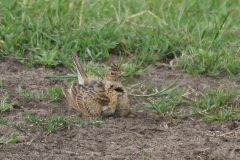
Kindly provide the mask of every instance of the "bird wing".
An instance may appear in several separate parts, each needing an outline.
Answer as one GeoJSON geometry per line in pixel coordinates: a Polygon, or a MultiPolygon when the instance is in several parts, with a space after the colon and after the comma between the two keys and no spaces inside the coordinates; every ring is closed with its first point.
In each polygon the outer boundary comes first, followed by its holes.
{"type": "Polygon", "coordinates": [[[68,101],[73,107],[75,109],[80,113],[82,113],[87,116],[91,116],[91,114],[89,114],[89,113],[85,108],[81,107],[78,106],[85,106],[84,102],[86,101],[83,100],[79,101],[76,99],[77,93],[76,94],[74,93],[73,95],[73,90],[75,93],[75,90],[68,89],[68,88],[65,84],[61,83],[63,84],[60,84],[62,90],[64,94],[68,101]]]}
{"type": "Polygon", "coordinates": [[[94,89],[98,88],[96,87],[101,87],[102,84],[97,84],[95,85],[100,85],[93,88],[89,88],[85,86],[75,83],[74,83],[70,89],[70,94],[73,99],[75,99],[75,109],[78,108],[77,110],[82,110],[81,112],[88,116],[92,116],[90,115],[96,116],[100,115],[102,111],[103,105],[104,105],[108,104],[110,100],[109,99],[103,92],[104,90],[100,92],[94,89]]]}

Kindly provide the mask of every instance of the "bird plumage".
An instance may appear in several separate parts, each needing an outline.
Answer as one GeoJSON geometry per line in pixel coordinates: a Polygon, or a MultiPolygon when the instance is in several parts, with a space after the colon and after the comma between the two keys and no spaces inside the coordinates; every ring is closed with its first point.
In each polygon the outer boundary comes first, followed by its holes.
{"type": "Polygon", "coordinates": [[[127,116],[130,112],[128,95],[125,89],[121,83],[121,78],[125,73],[120,70],[119,66],[112,63],[108,69],[105,75],[105,79],[103,80],[97,77],[88,77],[79,61],[77,57],[74,53],[70,52],[72,58],[77,69],[78,75],[78,83],[73,83],[69,90],[65,84],[61,84],[62,91],[69,102],[78,112],[82,113],[87,116],[97,116],[101,115],[106,116],[113,115],[117,111],[120,116],[127,116]],[[103,111],[103,106],[109,107],[103,111]]]}

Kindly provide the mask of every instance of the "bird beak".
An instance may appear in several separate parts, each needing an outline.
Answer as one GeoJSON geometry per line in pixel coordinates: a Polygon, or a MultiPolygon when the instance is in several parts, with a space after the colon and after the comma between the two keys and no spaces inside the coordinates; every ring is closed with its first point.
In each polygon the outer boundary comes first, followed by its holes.
{"type": "Polygon", "coordinates": [[[118,76],[121,77],[127,73],[125,72],[123,72],[118,76]]]}

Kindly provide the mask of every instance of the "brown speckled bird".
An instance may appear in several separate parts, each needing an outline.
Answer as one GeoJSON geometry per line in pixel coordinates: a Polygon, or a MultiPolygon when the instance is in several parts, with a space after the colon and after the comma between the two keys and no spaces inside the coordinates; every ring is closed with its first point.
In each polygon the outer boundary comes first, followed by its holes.
{"type": "Polygon", "coordinates": [[[115,114],[117,116],[126,116],[130,114],[131,112],[130,108],[129,107],[129,100],[128,95],[126,90],[123,86],[121,82],[121,80],[122,76],[126,73],[120,70],[119,66],[112,63],[110,67],[108,68],[106,73],[105,76],[105,94],[108,98],[109,96],[110,101],[108,105],[108,108],[104,110],[102,114],[103,116],[107,116],[115,114]]]}
{"type": "Polygon", "coordinates": [[[105,75],[105,81],[97,77],[88,77],[85,72],[77,57],[74,53],[70,52],[72,58],[77,69],[78,75],[78,84],[74,83],[69,90],[66,85],[62,83],[61,86],[63,92],[65,96],[70,103],[78,112],[82,113],[87,116],[98,116],[102,114],[104,116],[116,115],[117,116],[126,116],[131,113],[129,106],[129,102],[128,95],[125,89],[121,83],[121,78],[125,73],[120,70],[119,66],[112,63],[108,69],[105,75]],[[103,112],[103,106],[107,106],[107,110],[106,108],[103,112]]]}

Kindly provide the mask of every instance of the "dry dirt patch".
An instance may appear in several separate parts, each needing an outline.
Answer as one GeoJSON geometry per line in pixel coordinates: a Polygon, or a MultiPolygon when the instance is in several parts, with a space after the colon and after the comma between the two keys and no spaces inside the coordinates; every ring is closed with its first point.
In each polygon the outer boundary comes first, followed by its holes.
{"type": "MultiPolygon", "coordinates": [[[[82,127],[73,127],[69,130],[65,129],[50,134],[46,131],[38,130],[25,132],[0,124],[0,136],[9,134],[15,130],[18,134],[18,142],[15,144],[0,144],[0,151],[1,159],[100,159],[142,159],[142,155],[144,154],[145,159],[225,159],[238,159],[240,156],[240,141],[236,138],[232,138],[231,134],[236,134],[235,137],[240,131],[240,127],[236,121],[234,126],[232,122],[203,122],[199,116],[194,116],[181,119],[172,119],[168,117],[159,117],[154,112],[147,110],[142,110],[134,113],[135,118],[114,118],[112,117],[105,119],[106,124],[98,125],[90,125],[82,127]]],[[[48,85],[56,85],[58,81],[49,79],[42,78],[42,75],[46,75],[60,73],[71,73],[69,69],[61,67],[51,69],[27,67],[23,65],[17,60],[13,59],[0,58],[0,72],[3,89],[0,93],[1,97],[8,91],[11,100],[17,100],[18,104],[14,106],[14,110],[0,113],[0,117],[11,119],[18,123],[27,123],[21,113],[34,113],[41,116],[45,116],[57,114],[67,116],[71,115],[76,112],[69,107],[65,98],[58,102],[53,102],[49,103],[42,101],[30,100],[19,95],[18,90],[20,85],[23,89],[32,88],[32,91],[46,91],[48,85]]],[[[203,76],[199,77],[184,73],[178,82],[181,88],[190,86],[196,90],[201,90],[205,84],[217,89],[222,84],[226,84],[230,87],[235,87],[237,81],[229,79],[223,79],[223,75],[212,77],[203,76]]],[[[172,83],[181,73],[164,68],[160,68],[137,77],[142,80],[149,78],[150,75],[156,77],[147,83],[154,83],[160,85],[164,82],[172,83]]],[[[132,109],[140,107],[132,96],[130,97],[132,109]]]]}

